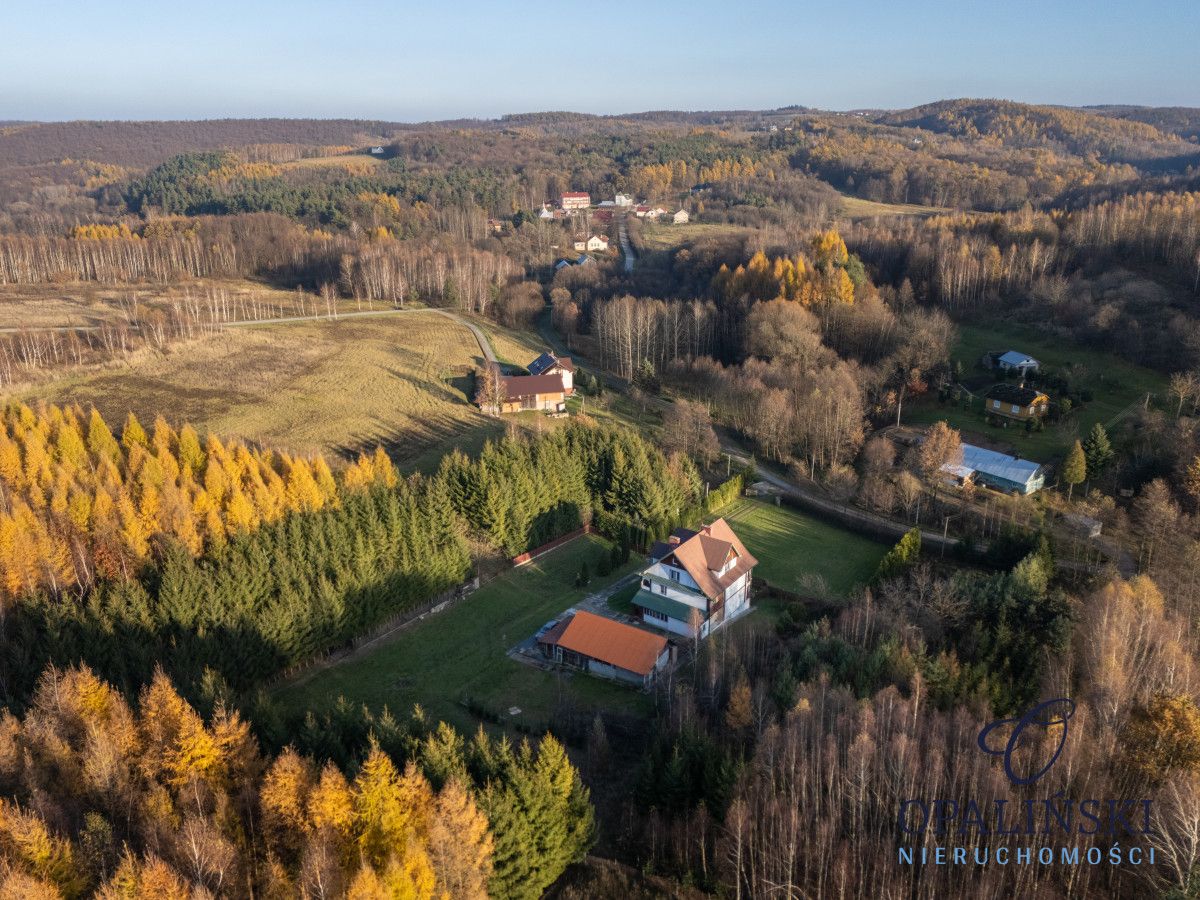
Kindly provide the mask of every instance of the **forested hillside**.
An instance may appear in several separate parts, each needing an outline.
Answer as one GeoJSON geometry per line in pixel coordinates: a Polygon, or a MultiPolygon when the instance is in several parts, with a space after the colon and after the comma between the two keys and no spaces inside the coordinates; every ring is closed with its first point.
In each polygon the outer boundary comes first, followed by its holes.
{"type": "MultiPolygon", "coordinates": [[[[344,120],[9,124],[0,129],[0,797],[0,895],[58,897],[580,897],[627,889],[718,896],[1191,897],[1199,878],[1194,825],[1200,775],[1200,588],[1200,160],[1193,109],[1061,108],[962,98],[896,111],[738,110],[595,116],[556,111],[422,125],[344,120]],[[662,670],[628,687],[565,667],[537,640],[580,608],[631,622],[644,552],[678,526],[696,527],[723,514],[758,561],[748,615],[701,633],[671,632],[662,670]],[[1151,831],[1072,833],[1082,852],[1136,844],[1157,854],[1142,866],[897,867],[896,851],[926,842],[897,826],[898,803],[959,796],[969,787],[978,803],[1145,797],[1151,831]],[[1074,698],[1058,762],[1036,793],[1012,787],[976,736],[1049,696],[1074,698]],[[571,390],[515,394],[547,350],[572,372],[571,390]],[[1000,477],[984,471],[988,453],[1008,460],[1000,477]]],[[[1014,749],[1030,765],[1050,739],[1014,749]]],[[[1016,847],[1008,831],[982,844],[1016,847]]]]}

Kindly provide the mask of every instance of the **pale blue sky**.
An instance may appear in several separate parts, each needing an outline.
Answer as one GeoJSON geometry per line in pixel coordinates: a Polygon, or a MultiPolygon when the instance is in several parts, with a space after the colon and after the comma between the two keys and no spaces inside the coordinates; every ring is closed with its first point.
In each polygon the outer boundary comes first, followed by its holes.
{"type": "Polygon", "coordinates": [[[0,0],[0,119],[202,118],[228,116],[350,117],[414,120],[558,109],[605,113],[661,109],[767,108],[794,103],[825,108],[901,107],[948,97],[994,97],[1062,104],[1123,103],[1200,106],[1200,1],[1146,0],[1139,3],[1072,0],[868,0],[856,4],[739,0],[735,2],[659,0],[601,0],[589,5],[539,0],[430,0],[420,3],[380,0],[340,4],[302,0],[218,0],[187,4],[172,0],[0,0]]]}

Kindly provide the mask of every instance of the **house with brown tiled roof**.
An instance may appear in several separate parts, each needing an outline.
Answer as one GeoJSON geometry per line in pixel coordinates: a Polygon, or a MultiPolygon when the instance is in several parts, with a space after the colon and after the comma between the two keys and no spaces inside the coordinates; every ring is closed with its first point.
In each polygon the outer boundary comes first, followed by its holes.
{"type": "Polygon", "coordinates": [[[651,550],[650,563],[642,573],[640,589],[632,601],[643,622],[672,633],[693,637],[706,637],[714,630],[749,611],[752,570],[758,563],[723,518],[695,530],[681,528],[672,533],[667,541],[658,543],[651,550]]]}
{"type": "Polygon", "coordinates": [[[558,622],[537,637],[538,646],[544,656],[558,663],[587,671],[592,674],[646,687],[669,662],[670,652],[666,638],[648,631],[581,610],[558,622]]]}

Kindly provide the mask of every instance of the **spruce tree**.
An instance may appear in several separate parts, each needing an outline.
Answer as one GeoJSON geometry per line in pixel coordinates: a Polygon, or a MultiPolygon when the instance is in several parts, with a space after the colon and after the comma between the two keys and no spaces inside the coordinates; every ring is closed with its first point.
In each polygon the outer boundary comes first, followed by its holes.
{"type": "Polygon", "coordinates": [[[1087,438],[1082,445],[1085,456],[1086,468],[1089,477],[1096,477],[1110,464],[1115,454],[1105,428],[1101,423],[1097,422],[1093,426],[1087,438]]]}

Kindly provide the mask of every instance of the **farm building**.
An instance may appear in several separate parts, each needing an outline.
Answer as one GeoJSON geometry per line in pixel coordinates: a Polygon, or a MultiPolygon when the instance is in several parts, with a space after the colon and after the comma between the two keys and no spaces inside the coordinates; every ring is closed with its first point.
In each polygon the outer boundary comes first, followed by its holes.
{"type": "Polygon", "coordinates": [[[672,220],[673,224],[685,224],[689,222],[690,216],[686,209],[680,209],[673,215],[672,220]]]}
{"type": "Polygon", "coordinates": [[[629,207],[634,205],[634,199],[628,195],[620,193],[615,195],[614,202],[615,206],[620,207],[629,207]]]}
{"type": "Polygon", "coordinates": [[[576,368],[570,357],[556,357],[551,351],[546,351],[527,366],[528,371],[535,376],[547,374],[558,375],[562,380],[565,391],[568,395],[573,393],[573,378],[576,368]]]}
{"type": "Polygon", "coordinates": [[[666,638],[620,622],[584,611],[577,611],[537,636],[538,647],[545,658],[598,676],[647,687],[669,662],[670,652],[666,638]]]}
{"type": "Polygon", "coordinates": [[[561,198],[561,208],[565,210],[573,210],[588,209],[591,205],[590,195],[585,192],[564,192],[561,198]]]}
{"type": "Polygon", "coordinates": [[[684,528],[676,529],[666,541],[655,544],[650,553],[650,564],[642,573],[641,587],[631,601],[645,623],[679,635],[706,637],[711,631],[749,611],[752,570],[757,563],[723,518],[694,531],[684,528]]]}
{"type": "Polygon", "coordinates": [[[1043,466],[1035,461],[1019,459],[1015,457],[969,444],[962,444],[963,457],[961,464],[949,464],[942,467],[942,472],[959,483],[971,480],[1006,493],[1032,494],[1044,487],[1045,473],[1043,466]]]}
{"type": "Polygon", "coordinates": [[[502,376],[505,399],[500,405],[499,413],[512,413],[527,410],[539,410],[551,412],[564,412],[567,395],[571,392],[565,385],[562,376],[558,374],[544,374],[521,376],[502,376]]]}
{"type": "Polygon", "coordinates": [[[1049,397],[1036,389],[1020,385],[1002,383],[993,386],[985,393],[984,412],[990,416],[998,416],[1023,421],[1040,418],[1046,414],[1049,406],[1049,397]]]}
{"type": "Polygon", "coordinates": [[[1040,366],[1039,361],[1025,353],[1012,350],[1002,352],[989,353],[987,357],[990,361],[990,367],[1002,371],[1016,373],[1023,378],[1029,373],[1038,371],[1040,366]]]}

